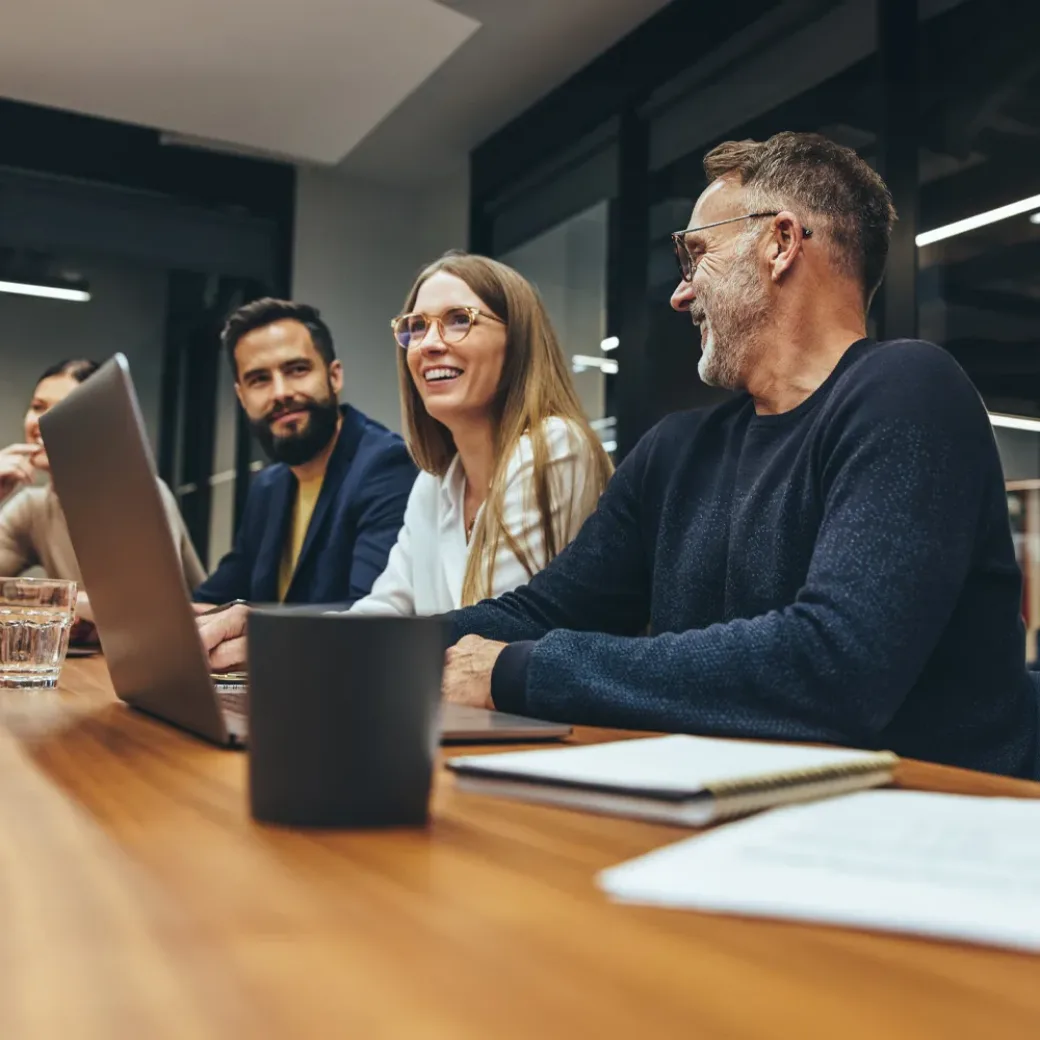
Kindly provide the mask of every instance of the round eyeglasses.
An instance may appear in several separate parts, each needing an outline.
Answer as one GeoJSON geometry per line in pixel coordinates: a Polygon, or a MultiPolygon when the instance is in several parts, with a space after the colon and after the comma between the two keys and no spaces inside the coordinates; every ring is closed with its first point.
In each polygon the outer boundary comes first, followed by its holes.
{"type": "Polygon", "coordinates": [[[492,314],[484,312],[476,307],[458,307],[447,309],[439,315],[430,315],[419,312],[410,313],[393,318],[390,323],[395,339],[402,349],[420,345],[424,341],[431,326],[436,325],[442,341],[447,344],[456,344],[466,337],[477,322],[479,317],[505,325],[503,320],[492,314]]]}

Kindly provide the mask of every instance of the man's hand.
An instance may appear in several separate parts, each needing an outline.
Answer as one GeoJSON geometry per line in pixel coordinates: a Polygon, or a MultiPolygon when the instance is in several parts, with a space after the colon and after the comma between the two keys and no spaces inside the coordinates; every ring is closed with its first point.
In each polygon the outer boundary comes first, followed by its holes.
{"type": "Polygon", "coordinates": [[[70,629],[69,642],[71,646],[95,645],[99,641],[96,627],[92,621],[77,616],[70,629]]]}
{"type": "Polygon", "coordinates": [[[0,450],[0,501],[16,490],[34,481],[36,474],[32,459],[42,451],[42,445],[14,444],[0,450]]]}
{"type": "Polygon", "coordinates": [[[474,635],[467,635],[455,645],[447,650],[442,685],[443,697],[449,702],[490,709],[495,708],[491,695],[491,678],[493,669],[499,655],[507,644],[488,640],[474,635]]]}
{"type": "Polygon", "coordinates": [[[247,605],[237,604],[218,612],[200,616],[196,620],[201,640],[208,657],[210,669],[214,672],[244,670],[247,658],[246,626],[249,609],[247,605]]]}
{"type": "Polygon", "coordinates": [[[89,600],[86,594],[80,592],[77,596],[73,621],[69,637],[70,645],[94,645],[99,641],[89,600]]]}

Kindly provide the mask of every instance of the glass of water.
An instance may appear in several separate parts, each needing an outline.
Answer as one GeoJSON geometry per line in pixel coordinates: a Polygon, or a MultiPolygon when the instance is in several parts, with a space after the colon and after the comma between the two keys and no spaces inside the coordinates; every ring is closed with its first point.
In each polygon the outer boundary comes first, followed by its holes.
{"type": "Polygon", "coordinates": [[[0,578],[0,688],[15,689],[55,689],[67,651],[77,597],[77,582],[67,580],[22,578],[0,578]]]}

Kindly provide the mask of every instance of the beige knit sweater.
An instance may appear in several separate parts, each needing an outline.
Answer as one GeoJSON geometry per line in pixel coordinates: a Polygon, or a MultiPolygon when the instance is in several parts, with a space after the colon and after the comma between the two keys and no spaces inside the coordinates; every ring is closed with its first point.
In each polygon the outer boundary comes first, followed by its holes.
{"type": "MultiPolygon", "coordinates": [[[[89,594],[89,590],[83,589],[81,571],[75,555],[63,512],[51,485],[43,487],[28,487],[16,493],[0,506],[0,576],[14,577],[35,566],[41,566],[48,577],[72,580],[80,582],[80,591],[89,594]]],[[[179,553],[186,582],[192,590],[202,582],[206,575],[189,537],[172,492],[161,480],[159,484],[164,506],[179,553]]]]}

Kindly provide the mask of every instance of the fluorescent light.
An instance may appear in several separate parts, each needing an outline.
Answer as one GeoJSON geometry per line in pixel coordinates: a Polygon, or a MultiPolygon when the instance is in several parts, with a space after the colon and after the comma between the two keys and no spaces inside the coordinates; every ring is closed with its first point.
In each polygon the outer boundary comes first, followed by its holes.
{"type": "Polygon", "coordinates": [[[1029,219],[1032,224],[1036,225],[1040,225],[1040,212],[1036,212],[1031,215],[1029,219]]]}
{"type": "Polygon", "coordinates": [[[577,373],[590,369],[598,369],[605,374],[616,374],[618,370],[618,362],[613,359],[583,355],[573,355],[572,360],[572,370],[577,373]]]}
{"type": "Polygon", "coordinates": [[[55,299],[76,302],[85,302],[91,299],[90,293],[84,289],[66,288],[38,284],[8,281],[0,281],[0,292],[5,292],[30,296],[55,299]]]}
{"type": "Polygon", "coordinates": [[[1040,419],[995,413],[989,413],[990,422],[995,427],[999,427],[1022,430],[1033,432],[1040,432],[1040,419]]]}
{"type": "Polygon", "coordinates": [[[916,239],[917,246],[921,247],[1021,214],[1040,209],[1040,195],[1038,195],[969,217],[918,235],[916,239]]]}
{"type": "Polygon", "coordinates": [[[609,352],[618,348],[619,344],[619,338],[615,336],[611,336],[601,340],[600,349],[604,352],[609,352]]]}
{"type": "Polygon", "coordinates": [[[608,454],[617,451],[617,442],[613,440],[601,442],[604,449],[608,454]]]}

